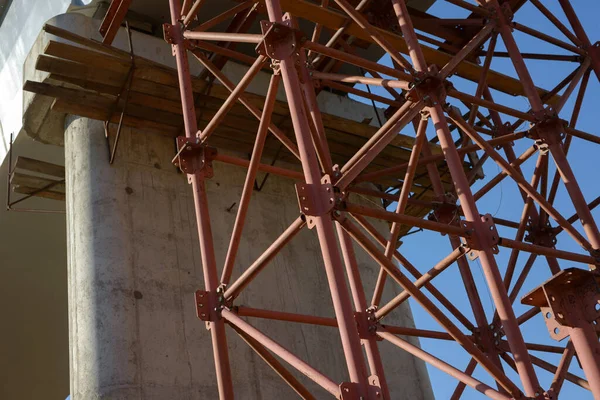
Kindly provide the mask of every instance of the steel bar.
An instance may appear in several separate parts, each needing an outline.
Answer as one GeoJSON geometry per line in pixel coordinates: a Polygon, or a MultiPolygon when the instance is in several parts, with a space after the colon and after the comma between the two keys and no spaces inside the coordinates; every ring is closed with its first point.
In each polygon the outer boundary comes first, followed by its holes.
{"type": "Polygon", "coordinates": [[[449,77],[453,73],[460,63],[461,63],[476,49],[489,38],[495,28],[494,23],[488,23],[457,53],[454,56],[440,71],[439,74],[442,79],[449,77]]]}
{"type": "MultiPolygon", "coordinates": [[[[192,51],[192,53],[225,87],[230,91],[235,90],[235,85],[209,60],[202,54],[200,52],[192,51]]],[[[300,158],[297,146],[284,133],[272,123],[270,124],[269,129],[274,136],[278,138],[281,143],[296,157],[300,158]]],[[[240,95],[239,100],[259,121],[262,113],[244,97],[246,96],[240,95]]]]}
{"type": "MultiPolygon", "coordinates": [[[[450,396],[450,400],[456,400],[460,399],[466,387],[465,383],[461,381],[459,381],[451,397],[450,396]]],[[[477,365],[477,364],[476,360],[472,358],[465,369],[464,374],[470,376],[472,375],[477,365]]]]}
{"type": "Polygon", "coordinates": [[[195,0],[189,11],[186,12],[185,15],[183,22],[184,27],[187,27],[197,15],[200,9],[204,4],[207,0],[195,0]]]}
{"type": "MultiPolygon", "coordinates": [[[[497,42],[498,34],[494,33],[491,37],[485,57],[484,62],[482,68],[482,73],[478,82],[477,87],[475,93],[475,97],[480,98],[483,94],[484,90],[487,85],[486,81],[488,73],[490,68],[497,42]]],[[[470,125],[474,126],[475,119],[477,115],[479,107],[477,104],[473,104],[470,108],[468,121],[470,125]]]]}
{"type": "MultiPolygon", "coordinates": [[[[522,242],[525,236],[526,230],[530,221],[531,210],[534,206],[533,200],[531,197],[527,197],[521,214],[520,223],[515,236],[515,241],[522,242]]],[[[508,290],[511,284],[511,283],[518,259],[519,253],[519,249],[512,249],[507,266],[504,278],[504,287],[508,290]]],[[[540,182],[542,173],[541,169],[548,156],[547,153],[539,152],[532,176],[530,184],[533,189],[536,190],[540,182]]]]}
{"type": "MultiPolygon", "coordinates": [[[[467,248],[460,246],[433,267],[414,282],[414,286],[418,289],[422,288],[424,285],[432,280],[455,262],[467,252],[467,248]]],[[[375,316],[380,319],[386,316],[410,297],[410,293],[404,291],[382,306],[375,312],[375,316]]]]}
{"type": "Polygon", "coordinates": [[[286,370],[283,366],[268,350],[252,337],[234,325],[230,325],[236,332],[276,373],[304,400],[317,400],[290,372],[286,370]]]}
{"type": "MultiPolygon", "coordinates": [[[[218,281],[211,226],[205,184],[204,172],[200,170],[188,176],[191,181],[194,199],[196,217],[203,270],[205,288],[210,297],[211,310],[216,310],[218,281]]],[[[186,137],[191,140],[196,138],[197,126],[193,92],[188,60],[183,35],[178,19],[180,15],[180,0],[169,0],[174,48],[177,67],[180,93],[182,104],[186,137]]],[[[213,311],[209,324],[211,337],[213,345],[213,353],[220,400],[227,400],[233,399],[233,391],[227,344],[225,334],[224,321],[216,316],[216,312],[213,311]]]]}
{"type": "MultiPolygon", "coordinates": [[[[578,120],[581,108],[586,92],[591,71],[589,69],[583,76],[573,110],[569,123],[569,128],[575,128],[578,120]]],[[[554,200],[558,189],[558,186],[561,180],[560,174],[556,171],[554,175],[548,197],[549,204],[554,204],[554,200]]],[[[572,138],[571,134],[564,140],[563,146],[565,154],[568,154],[572,138]]]]}
{"type": "Polygon", "coordinates": [[[228,286],[224,294],[225,299],[232,299],[238,296],[241,291],[255,278],[258,273],[264,269],[268,264],[279,252],[306,224],[302,217],[298,217],[265,251],[251,266],[247,268],[244,272],[235,282],[228,286]]]}
{"type": "MultiPolygon", "coordinates": [[[[533,396],[540,388],[534,369],[529,359],[527,350],[515,319],[514,311],[511,306],[494,257],[489,246],[478,252],[484,274],[493,299],[499,314],[511,348],[518,356],[517,368],[527,396],[533,396]]],[[[486,240],[482,235],[484,228],[463,169],[446,120],[438,100],[430,110],[432,120],[435,125],[437,135],[448,164],[465,218],[472,223],[475,229],[475,234],[480,237],[481,241],[486,240]]],[[[412,61],[418,71],[426,71],[427,67],[424,56],[418,44],[404,0],[392,0],[393,6],[409,49],[412,61]]],[[[510,393],[512,388],[504,386],[510,393]]]]}
{"type": "Polygon", "coordinates": [[[531,3],[550,21],[576,46],[581,47],[583,46],[583,44],[562,22],[549,10],[538,0],[530,0],[531,3]]]}
{"type": "Polygon", "coordinates": [[[594,71],[598,79],[600,80],[600,54],[595,50],[586,33],[582,25],[569,0],[558,0],[575,34],[582,44],[582,47],[592,59],[592,63],[594,71]]]}
{"type": "Polygon", "coordinates": [[[388,53],[392,60],[393,60],[399,65],[407,71],[412,72],[413,68],[409,62],[395,49],[393,45],[386,40],[378,31],[371,26],[365,17],[358,12],[345,0],[334,0],[343,11],[363,30],[372,38],[372,40],[388,53]]]}
{"type": "Polygon", "coordinates": [[[519,325],[523,324],[528,321],[532,318],[537,315],[539,315],[539,308],[537,307],[532,307],[527,311],[522,314],[518,317],[517,318],[517,322],[519,325]]]}
{"type": "Polygon", "coordinates": [[[434,231],[445,234],[450,234],[462,237],[468,236],[465,229],[460,227],[423,219],[411,216],[383,210],[350,203],[345,204],[344,210],[351,213],[384,220],[390,222],[394,222],[413,227],[417,227],[434,231]]]}
{"type": "Polygon", "coordinates": [[[516,281],[510,293],[509,297],[512,304],[515,301],[526,279],[529,274],[538,255],[534,253],[531,253],[516,281]]]}
{"type": "Polygon", "coordinates": [[[492,399],[505,400],[511,399],[512,398],[497,391],[480,381],[448,364],[443,361],[400,338],[384,330],[377,331],[377,335],[395,345],[430,364],[480,392],[492,399]]]}
{"type": "Polygon", "coordinates": [[[218,32],[207,32],[189,31],[185,31],[183,36],[187,39],[195,40],[214,41],[221,41],[243,43],[252,43],[257,44],[262,42],[263,38],[263,34],[244,34],[240,33],[218,32]]]}
{"type": "Polygon", "coordinates": [[[552,36],[548,35],[524,25],[514,22],[510,25],[515,29],[536,38],[564,49],[580,55],[585,56],[585,51],[571,44],[567,43],[552,36]]]}
{"type": "MultiPolygon", "coordinates": [[[[417,161],[420,156],[423,145],[426,140],[426,133],[429,115],[422,115],[417,130],[415,141],[412,147],[407,169],[399,195],[395,212],[398,214],[404,214],[408,203],[408,199],[410,195],[412,188],[413,179],[415,175],[417,167],[417,161]]],[[[391,260],[396,249],[402,224],[393,222],[390,231],[390,235],[386,245],[385,252],[386,257],[391,260]]],[[[381,300],[387,275],[384,269],[380,267],[380,271],[371,303],[373,305],[378,306],[381,300]]]]}
{"type": "MultiPolygon", "coordinates": [[[[366,181],[370,181],[387,176],[390,176],[403,171],[408,167],[408,162],[397,166],[383,169],[369,173],[365,173],[359,176],[356,181],[359,182],[366,181]]],[[[490,146],[497,146],[509,143],[522,138],[525,137],[525,132],[516,132],[516,133],[504,135],[487,141],[490,146]]],[[[417,164],[420,165],[426,165],[442,161],[446,158],[443,153],[438,155],[431,155],[420,158],[417,164]]],[[[477,145],[470,145],[456,149],[461,157],[469,152],[473,152],[481,148],[477,145]]],[[[423,150],[427,150],[425,146],[423,150]]]]}
{"type": "Polygon", "coordinates": [[[506,375],[474,345],[472,341],[453,324],[448,317],[435,306],[423,293],[419,291],[407,277],[403,275],[397,267],[391,261],[386,258],[383,252],[378,251],[374,244],[366,238],[362,232],[353,224],[347,218],[339,221],[342,225],[359,245],[381,265],[385,268],[387,273],[423,307],[451,335],[467,352],[473,356],[492,377],[508,391],[516,396],[520,391],[506,375]]]}
{"type": "Polygon", "coordinates": [[[387,331],[393,334],[398,335],[417,337],[422,338],[442,340],[454,341],[454,338],[449,334],[445,332],[436,331],[420,329],[413,328],[407,327],[401,327],[381,324],[380,326],[387,331]]]}
{"type": "MultiPolygon", "coordinates": [[[[351,238],[339,223],[336,222],[336,229],[346,269],[346,273],[351,291],[355,307],[356,313],[366,313],[367,309],[367,303],[361,279],[351,238]]],[[[376,338],[373,334],[371,337],[361,339],[367,360],[371,376],[376,376],[380,385],[384,399],[391,399],[382,361],[379,349],[377,343],[376,338]]]]}
{"type": "MultiPolygon", "coordinates": [[[[270,165],[266,164],[258,164],[258,171],[272,174],[288,178],[295,180],[302,180],[304,175],[300,172],[270,165]]],[[[247,168],[250,166],[250,161],[233,156],[228,155],[224,154],[218,154],[214,156],[214,161],[215,161],[247,168]]]]}
{"type": "Polygon", "coordinates": [[[526,243],[502,237],[501,236],[499,243],[500,246],[545,256],[553,257],[576,262],[595,265],[600,263],[596,258],[586,255],[579,254],[561,250],[553,249],[553,248],[526,243]]]}
{"type": "MultiPolygon", "coordinates": [[[[351,383],[356,383],[362,393],[368,389],[366,366],[354,317],[352,310],[350,297],[343,272],[342,262],[337,245],[333,224],[329,216],[315,216],[314,221],[321,249],[333,304],[351,383]]],[[[294,60],[289,55],[280,60],[280,67],[284,85],[286,90],[289,108],[296,137],[306,183],[310,188],[309,194],[315,202],[324,201],[321,193],[318,189],[321,179],[321,173],[314,149],[311,145],[312,140],[306,111],[302,103],[302,89],[294,60]]],[[[268,14],[271,22],[279,23],[283,22],[281,9],[278,0],[265,0],[268,14]]],[[[299,68],[306,68],[305,64],[299,68]]]]}
{"type": "Polygon", "coordinates": [[[282,346],[240,318],[234,313],[227,309],[223,309],[221,313],[222,317],[230,324],[234,325],[250,337],[288,363],[296,369],[333,395],[337,397],[339,394],[339,386],[329,378],[324,375],[294,355],[282,346]]]}
{"type": "MultiPolygon", "coordinates": [[[[270,82],[260,123],[243,189],[227,253],[222,273],[221,282],[225,284],[229,283],[240,242],[246,218],[256,177],[268,131],[279,85],[280,76],[273,75],[270,82]]],[[[230,97],[235,97],[233,91],[230,97]]],[[[242,86],[241,81],[238,87],[242,86]]]]}
{"type": "Polygon", "coordinates": [[[341,189],[346,188],[377,156],[396,136],[421,110],[423,105],[422,101],[415,103],[408,102],[402,107],[370,138],[340,170],[342,174],[341,178],[337,182],[337,186],[341,189]]]}
{"type": "MultiPolygon", "coordinates": [[[[425,283],[425,287],[450,313],[468,330],[472,331],[476,328],[463,313],[434,286],[430,283],[425,283]]],[[[387,242],[383,235],[377,231],[373,225],[368,222],[365,218],[357,214],[350,214],[355,221],[370,235],[374,238],[377,243],[384,248],[387,242]]],[[[422,275],[414,265],[413,265],[397,251],[394,252],[394,257],[398,263],[402,266],[416,279],[420,279],[422,275]]]]}
{"type": "Polygon", "coordinates": [[[377,63],[352,54],[347,53],[316,43],[307,41],[302,45],[306,49],[321,54],[322,54],[340,61],[360,67],[370,72],[377,72],[392,77],[396,78],[399,80],[410,80],[411,76],[410,75],[389,67],[377,63]]]}
{"type": "Polygon", "coordinates": [[[309,74],[315,79],[320,79],[348,83],[358,83],[367,85],[371,85],[409,90],[410,88],[410,82],[406,81],[395,80],[376,78],[372,78],[361,76],[355,76],[321,72],[317,71],[314,71],[309,74]]]}
{"type": "Polygon", "coordinates": [[[530,114],[493,102],[478,98],[465,93],[459,91],[455,89],[451,89],[447,91],[448,96],[461,100],[468,103],[475,104],[482,107],[486,108],[489,110],[494,110],[507,115],[522,119],[523,120],[531,122],[537,122],[534,116],[530,114]]]}
{"type": "Polygon", "coordinates": [[[448,115],[466,134],[470,136],[473,141],[480,146],[482,150],[486,151],[490,156],[523,190],[561,226],[568,232],[573,239],[583,247],[587,249],[591,249],[589,242],[577,231],[569,224],[567,220],[538,193],[531,186],[523,177],[519,172],[506,161],[471,128],[470,128],[457,111],[450,110],[448,115]]]}
{"type": "Polygon", "coordinates": [[[250,0],[243,2],[228,10],[201,24],[194,28],[193,31],[200,32],[204,32],[216,26],[230,18],[236,14],[245,10],[256,4],[254,0],[250,0]]]}
{"type": "MultiPolygon", "coordinates": [[[[473,196],[476,202],[478,200],[482,197],[504,180],[508,175],[505,171],[500,171],[496,176],[491,179],[475,193],[474,192],[473,196]]],[[[531,156],[537,152],[537,146],[531,146],[514,161],[508,164],[515,168],[521,165],[531,158],[531,156]]]]}
{"type": "Polygon", "coordinates": [[[364,91],[351,86],[346,85],[333,81],[325,80],[321,80],[319,83],[323,86],[328,87],[332,89],[341,91],[372,100],[398,108],[402,106],[403,103],[393,100],[388,99],[388,98],[364,91]]]}
{"type": "MultiPolygon", "coordinates": [[[[205,127],[200,133],[199,136],[202,142],[205,142],[217,128],[245,91],[255,77],[260,71],[267,61],[267,57],[263,56],[259,56],[250,67],[242,78],[237,84],[234,89],[205,127]]],[[[265,138],[270,124],[272,109],[274,105],[276,92],[270,101],[270,109],[268,114],[265,114],[264,109],[261,118],[261,126],[264,125],[263,117],[267,116],[269,120],[266,127],[265,138]]]]}
{"type": "Polygon", "coordinates": [[[487,17],[491,16],[490,15],[489,11],[482,7],[474,5],[466,1],[462,0],[444,0],[447,2],[455,5],[470,11],[473,13],[487,17]]]}
{"type": "Polygon", "coordinates": [[[554,374],[553,380],[549,391],[556,396],[559,396],[561,390],[573,357],[576,354],[572,343],[569,339],[569,341],[564,349],[564,351],[560,361],[554,374]]]}

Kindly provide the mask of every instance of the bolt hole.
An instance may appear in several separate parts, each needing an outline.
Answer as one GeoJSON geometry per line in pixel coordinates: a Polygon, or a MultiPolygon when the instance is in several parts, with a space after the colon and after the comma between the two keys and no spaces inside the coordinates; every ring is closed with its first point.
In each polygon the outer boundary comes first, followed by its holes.
{"type": "Polygon", "coordinates": [[[600,310],[600,303],[596,303],[595,308],[595,309],[598,313],[600,310]]]}
{"type": "Polygon", "coordinates": [[[550,319],[552,316],[553,315],[549,312],[547,312],[545,316],[546,316],[547,319],[550,319]]]}
{"type": "Polygon", "coordinates": [[[556,298],[554,296],[550,296],[551,301],[556,301],[556,298]]]}
{"type": "Polygon", "coordinates": [[[560,329],[557,327],[558,328],[554,328],[553,332],[555,333],[553,334],[558,334],[560,333],[560,329]]]}
{"type": "Polygon", "coordinates": [[[564,318],[563,314],[561,313],[557,313],[556,315],[560,318],[564,318]]]}

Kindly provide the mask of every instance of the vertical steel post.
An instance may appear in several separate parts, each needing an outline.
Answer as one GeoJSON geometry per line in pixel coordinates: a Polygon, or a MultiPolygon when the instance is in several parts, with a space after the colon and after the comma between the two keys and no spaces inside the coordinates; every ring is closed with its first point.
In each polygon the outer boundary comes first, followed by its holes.
{"type": "MultiPolygon", "coordinates": [[[[217,304],[217,289],[219,284],[217,274],[217,270],[205,183],[204,171],[200,170],[192,174],[188,174],[188,178],[192,185],[200,247],[201,251],[205,288],[210,297],[211,314],[209,324],[210,329],[219,395],[221,400],[228,400],[233,399],[233,389],[225,331],[224,320],[219,317],[215,311],[217,304]]],[[[191,78],[187,54],[182,31],[183,27],[179,19],[181,10],[179,0],[169,0],[172,26],[170,27],[173,42],[173,48],[176,60],[186,137],[190,140],[196,140],[197,124],[191,78]]]]}
{"type": "MultiPolygon", "coordinates": [[[[517,360],[517,368],[527,396],[535,396],[541,389],[518,325],[491,248],[488,246],[479,252],[481,264],[511,349],[517,360]]],[[[458,153],[453,141],[444,113],[438,99],[433,99],[434,104],[430,108],[431,116],[453,180],[466,221],[473,223],[475,234],[485,243],[485,229],[478,211],[458,153]]],[[[427,65],[412,24],[404,0],[392,0],[393,6],[397,16],[413,62],[417,71],[427,72],[427,65]]]]}
{"type": "MultiPolygon", "coordinates": [[[[367,385],[367,372],[356,324],[352,310],[352,306],[344,275],[342,262],[338,248],[332,221],[328,213],[324,216],[315,216],[314,221],[320,244],[341,339],[345,357],[351,382],[358,385],[360,391],[366,395],[367,385]]],[[[307,68],[295,62],[293,54],[283,57],[280,63],[282,77],[287,96],[292,122],[297,142],[306,183],[309,188],[311,197],[316,201],[321,201],[322,195],[320,189],[321,175],[319,163],[313,145],[306,110],[303,104],[302,89],[296,68],[307,68]]],[[[276,23],[283,23],[282,12],[278,0],[265,0],[270,21],[276,23]]]]}

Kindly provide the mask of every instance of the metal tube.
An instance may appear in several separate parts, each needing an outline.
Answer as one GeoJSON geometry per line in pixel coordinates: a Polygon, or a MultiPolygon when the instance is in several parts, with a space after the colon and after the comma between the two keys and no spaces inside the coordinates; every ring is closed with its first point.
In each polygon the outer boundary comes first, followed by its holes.
{"type": "MultiPolygon", "coordinates": [[[[200,170],[192,175],[188,175],[191,179],[202,260],[205,288],[209,292],[211,304],[211,310],[215,310],[217,306],[216,302],[218,283],[216,263],[204,177],[204,173],[200,170]]],[[[180,15],[180,0],[169,0],[175,53],[186,135],[187,139],[195,139],[197,127],[193,92],[186,47],[178,19],[180,15]]],[[[218,318],[217,313],[213,311],[209,322],[219,395],[221,400],[228,400],[233,399],[233,390],[224,323],[222,319],[218,318]]]]}
{"type": "MultiPolygon", "coordinates": [[[[232,272],[247,214],[256,177],[268,131],[279,85],[280,77],[274,74],[271,78],[259,127],[245,181],[233,230],[222,273],[221,282],[228,285],[232,272]]],[[[230,98],[235,96],[233,91],[230,98]]],[[[238,87],[242,86],[241,81],[238,87]]]]}
{"type": "Polygon", "coordinates": [[[275,372],[304,400],[317,400],[290,372],[286,370],[280,362],[263,346],[257,341],[243,331],[234,325],[230,325],[238,334],[275,372]]]}
{"type": "MultiPolygon", "coordinates": [[[[367,383],[366,367],[352,310],[350,298],[343,273],[343,268],[331,219],[327,216],[314,216],[315,226],[317,231],[335,313],[339,328],[340,336],[351,382],[358,384],[361,392],[366,392],[367,383]]],[[[302,104],[302,91],[295,63],[290,55],[280,60],[281,72],[287,95],[291,118],[297,142],[306,183],[310,188],[310,196],[317,202],[322,199],[319,189],[321,175],[320,170],[314,149],[311,145],[311,138],[308,117],[302,104]]],[[[265,0],[270,22],[282,23],[281,9],[278,0],[265,0]]]]}
{"type": "MultiPolygon", "coordinates": [[[[267,61],[267,57],[260,55],[250,67],[242,78],[237,84],[234,90],[230,94],[200,134],[200,138],[202,142],[205,142],[216,129],[243,94],[248,86],[260,71],[267,61]]],[[[264,127],[266,130],[264,136],[268,132],[268,128],[270,124],[272,110],[274,106],[276,92],[271,100],[270,110],[268,115],[268,124],[264,127]]],[[[265,111],[264,108],[261,117],[261,127],[264,123],[265,111]]]]}
{"type": "MultiPolygon", "coordinates": [[[[459,258],[463,256],[468,250],[464,247],[461,246],[457,248],[427,272],[414,282],[415,287],[419,289],[432,280],[455,262],[459,258]]],[[[379,319],[383,318],[410,297],[409,293],[405,291],[402,292],[376,311],[375,316],[379,319]]]]}
{"type": "Polygon", "coordinates": [[[251,266],[247,268],[244,272],[233,284],[229,285],[225,291],[224,296],[227,299],[232,299],[238,296],[239,294],[256,276],[279,252],[306,224],[302,217],[298,217],[265,251],[251,266]]]}
{"type": "Polygon", "coordinates": [[[220,41],[242,43],[252,43],[257,44],[262,42],[263,38],[263,34],[248,34],[240,33],[218,32],[205,32],[189,31],[185,31],[183,36],[187,39],[195,40],[216,41],[220,41]]]}
{"type": "Polygon", "coordinates": [[[333,395],[338,397],[339,393],[339,386],[329,378],[324,375],[294,355],[282,346],[249,324],[244,321],[228,309],[223,309],[221,313],[222,317],[231,324],[235,326],[262,345],[288,363],[293,367],[333,395]]]}
{"type": "MultiPolygon", "coordinates": [[[[407,206],[407,202],[411,192],[413,180],[417,167],[417,161],[420,155],[423,144],[426,140],[426,132],[428,124],[428,115],[422,115],[418,127],[415,140],[412,147],[407,169],[399,196],[397,206],[395,212],[398,214],[404,214],[407,206]]],[[[391,260],[398,245],[398,241],[402,224],[395,222],[391,226],[389,239],[386,245],[385,252],[386,257],[391,260]]],[[[380,267],[380,272],[376,284],[371,305],[378,306],[381,300],[387,275],[384,269],[380,267]]]]}
{"type": "MultiPolygon", "coordinates": [[[[451,400],[457,400],[461,398],[463,392],[466,387],[466,386],[465,382],[459,381],[450,399],[451,400]]],[[[469,376],[472,375],[477,365],[477,361],[472,358],[465,369],[464,374],[469,376]]]]}
{"type": "Polygon", "coordinates": [[[511,397],[500,393],[489,386],[461,371],[455,368],[449,364],[396,336],[384,330],[378,331],[377,335],[395,345],[408,352],[414,356],[430,364],[480,392],[492,399],[503,400],[510,400],[511,397]]]}
{"type": "MultiPolygon", "coordinates": [[[[346,268],[346,272],[355,306],[356,311],[364,314],[367,310],[367,303],[361,279],[351,238],[339,223],[336,222],[336,228],[346,268]]],[[[371,375],[377,376],[382,392],[384,400],[391,399],[382,361],[375,336],[369,338],[361,340],[364,348],[371,375]]]]}
{"type": "Polygon", "coordinates": [[[367,85],[371,85],[409,90],[410,88],[410,83],[411,82],[378,78],[371,78],[363,76],[355,76],[332,73],[325,73],[317,71],[313,71],[310,75],[315,79],[322,79],[347,83],[359,83],[367,85]]]}
{"type": "MultiPolygon", "coordinates": [[[[296,180],[302,180],[304,175],[300,172],[287,169],[279,167],[272,166],[267,164],[258,164],[258,170],[263,172],[272,174],[296,180]]],[[[250,166],[250,160],[243,159],[233,156],[222,154],[216,154],[213,160],[228,164],[234,165],[247,168],[250,166]]]]}
{"type": "Polygon", "coordinates": [[[455,326],[449,318],[443,313],[421,292],[414,285],[407,277],[402,274],[392,261],[388,260],[382,252],[378,251],[374,244],[366,238],[362,232],[353,224],[347,218],[340,221],[340,223],[365,251],[385,268],[387,273],[401,286],[443,327],[447,330],[449,334],[487,370],[493,378],[512,394],[517,395],[520,391],[493,362],[484,355],[482,351],[474,345],[472,341],[455,326]]]}
{"type": "Polygon", "coordinates": [[[189,11],[189,12],[186,13],[183,23],[184,26],[187,27],[191,21],[195,18],[198,12],[202,6],[206,1],[207,0],[196,0],[189,11]]]}

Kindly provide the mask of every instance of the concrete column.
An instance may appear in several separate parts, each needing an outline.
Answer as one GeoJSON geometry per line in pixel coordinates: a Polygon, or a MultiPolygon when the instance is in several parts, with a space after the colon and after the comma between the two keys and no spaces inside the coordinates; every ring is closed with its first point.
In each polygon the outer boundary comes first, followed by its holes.
{"type": "MultiPolygon", "coordinates": [[[[115,164],[110,167],[102,123],[82,118],[68,118],[65,133],[65,151],[67,174],[67,201],[69,305],[71,389],[73,399],[217,399],[209,334],[195,315],[193,292],[203,286],[191,191],[185,179],[170,163],[174,150],[173,138],[124,129],[115,164]]],[[[332,306],[315,232],[305,230],[278,256],[259,278],[246,289],[236,304],[260,308],[333,317],[332,306]]],[[[296,218],[299,212],[293,186],[289,180],[271,176],[264,189],[253,198],[234,274],[235,279],[296,218]]],[[[251,323],[333,379],[341,382],[347,379],[340,342],[335,329],[249,319],[251,323]]],[[[293,392],[237,337],[233,330],[227,329],[236,399],[266,399],[295,398],[293,392]]],[[[215,178],[207,183],[218,265],[222,265],[226,252],[244,179],[245,169],[215,163],[215,178]]],[[[387,372],[393,399],[433,399],[425,366],[402,351],[380,344],[387,372]]],[[[373,288],[379,267],[357,247],[357,252],[363,280],[373,288]]],[[[407,303],[385,322],[413,327],[410,308],[407,303]]],[[[329,398],[324,393],[301,377],[318,398],[329,398]]],[[[384,299],[396,295],[394,284],[389,284],[384,299]]]]}

